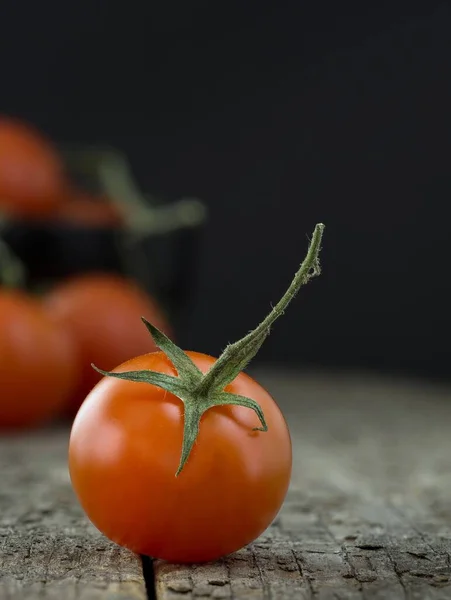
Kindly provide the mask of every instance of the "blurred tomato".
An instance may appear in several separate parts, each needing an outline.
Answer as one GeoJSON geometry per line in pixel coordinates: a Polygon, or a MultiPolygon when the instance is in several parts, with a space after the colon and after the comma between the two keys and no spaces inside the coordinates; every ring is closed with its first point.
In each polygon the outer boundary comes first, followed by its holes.
{"type": "Polygon", "coordinates": [[[60,325],[55,323],[39,302],[21,292],[1,290],[0,295],[0,430],[33,426],[45,421],[60,412],[74,388],[78,374],[77,353],[71,338],[60,325]]]}
{"type": "Polygon", "coordinates": [[[54,210],[62,200],[66,185],[63,164],[57,152],[50,142],[38,131],[34,127],[19,120],[8,117],[0,116],[0,209],[14,216],[37,217],[46,215],[54,210]]]}
{"type": "Polygon", "coordinates": [[[58,223],[76,227],[101,228],[118,228],[122,226],[123,222],[122,216],[117,206],[106,197],[79,190],[74,190],[69,196],[68,200],[60,205],[55,213],[54,217],[58,223]]]}
{"type": "Polygon", "coordinates": [[[69,414],[74,415],[88,393],[102,377],[90,366],[93,362],[102,369],[108,370],[137,355],[155,351],[157,347],[139,318],[143,316],[168,335],[172,332],[162,312],[155,301],[151,298],[134,283],[120,276],[105,274],[88,274],[72,278],[54,288],[44,299],[45,306],[55,320],[70,332],[78,348],[82,369],[81,379],[68,407],[69,414]]]}

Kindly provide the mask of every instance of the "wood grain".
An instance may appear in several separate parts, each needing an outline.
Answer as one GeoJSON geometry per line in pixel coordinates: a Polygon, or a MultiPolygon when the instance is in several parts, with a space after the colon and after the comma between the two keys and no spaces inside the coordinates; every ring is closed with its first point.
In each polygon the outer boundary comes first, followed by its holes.
{"type": "Polygon", "coordinates": [[[145,600],[146,594],[140,558],[110,543],[88,523],[74,498],[69,481],[66,463],[68,431],[34,433],[26,437],[0,439],[0,600],[145,600]]]}
{"type": "MultiPolygon", "coordinates": [[[[293,481],[285,506],[272,526],[251,546],[214,564],[188,567],[155,562],[155,593],[160,600],[193,600],[197,598],[363,600],[389,599],[436,600],[451,599],[451,390],[445,387],[352,375],[274,373],[261,371],[254,374],[274,395],[287,417],[293,437],[294,462],[293,481]]],[[[33,433],[23,438],[0,438],[0,600],[139,600],[147,598],[139,558],[109,542],[88,523],[71,492],[66,466],[67,431],[33,433]]]]}
{"type": "Polygon", "coordinates": [[[155,566],[158,596],[162,600],[205,598],[380,600],[414,600],[451,599],[451,389],[443,387],[416,383],[322,374],[298,377],[288,373],[276,376],[258,371],[256,376],[273,394],[286,414],[293,436],[294,464],[292,486],[283,510],[269,530],[251,546],[213,565],[186,567],[157,562],[155,566]]]}

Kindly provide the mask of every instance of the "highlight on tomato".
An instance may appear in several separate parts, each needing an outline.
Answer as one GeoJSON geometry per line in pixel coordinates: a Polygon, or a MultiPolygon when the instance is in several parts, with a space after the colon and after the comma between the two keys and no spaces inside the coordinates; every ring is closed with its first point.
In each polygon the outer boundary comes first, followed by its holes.
{"type": "Polygon", "coordinates": [[[109,370],[130,358],[148,351],[157,349],[155,345],[149,342],[149,337],[139,320],[142,315],[156,323],[159,328],[170,336],[171,330],[166,318],[158,304],[134,282],[120,275],[105,273],[90,273],[74,276],[58,284],[43,297],[44,306],[55,322],[68,331],[77,349],[81,366],[81,374],[76,387],[67,404],[66,414],[73,417],[86,396],[102,376],[91,367],[92,362],[105,366],[109,370]]]}
{"type": "Polygon", "coordinates": [[[271,325],[282,314],[301,286],[320,273],[319,254],[324,225],[317,224],[306,257],[285,294],[257,328],[240,340],[228,346],[218,359],[198,352],[184,352],[153,324],[143,320],[160,351],[137,356],[109,371],[97,370],[105,376],[88,395],[73,423],[69,446],[69,467],[72,484],[82,506],[92,523],[111,540],[137,553],[178,563],[211,561],[238,550],[258,537],[270,524],[280,509],[289,486],[292,463],[292,451],[288,426],[276,402],[265,389],[243,371],[268,336],[271,325]]]}
{"type": "Polygon", "coordinates": [[[0,115],[0,210],[14,217],[43,217],[53,212],[58,205],[63,202],[66,186],[66,181],[63,162],[57,150],[47,138],[33,126],[19,119],[0,115]]]}

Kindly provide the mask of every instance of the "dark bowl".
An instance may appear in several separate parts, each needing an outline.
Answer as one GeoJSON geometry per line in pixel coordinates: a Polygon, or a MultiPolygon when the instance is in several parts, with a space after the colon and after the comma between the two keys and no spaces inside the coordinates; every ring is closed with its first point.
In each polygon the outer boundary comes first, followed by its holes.
{"type": "Polygon", "coordinates": [[[3,219],[0,224],[0,236],[26,267],[27,285],[32,289],[42,290],[62,279],[77,274],[102,271],[122,274],[133,278],[145,289],[165,305],[166,310],[174,315],[180,314],[188,307],[194,291],[197,279],[198,256],[206,214],[205,206],[197,199],[166,200],[158,199],[142,193],[132,178],[126,158],[116,150],[91,148],[73,148],[65,153],[66,165],[73,180],[87,189],[103,192],[119,207],[125,217],[123,227],[89,227],[53,221],[31,221],[3,219]]]}

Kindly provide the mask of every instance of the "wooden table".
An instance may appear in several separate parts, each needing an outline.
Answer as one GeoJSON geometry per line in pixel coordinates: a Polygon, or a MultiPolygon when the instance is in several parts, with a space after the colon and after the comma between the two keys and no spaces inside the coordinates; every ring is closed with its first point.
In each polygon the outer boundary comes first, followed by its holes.
{"type": "Polygon", "coordinates": [[[67,430],[41,431],[25,437],[0,439],[0,599],[91,600],[143,600],[148,597],[164,600],[187,600],[196,598],[303,599],[451,599],[451,387],[332,374],[299,375],[260,371],[255,374],[279,401],[287,417],[293,435],[294,465],[292,484],[285,506],[269,530],[249,547],[214,564],[190,567],[171,565],[140,558],[107,541],[86,520],[72,494],[66,467],[67,430]]]}

